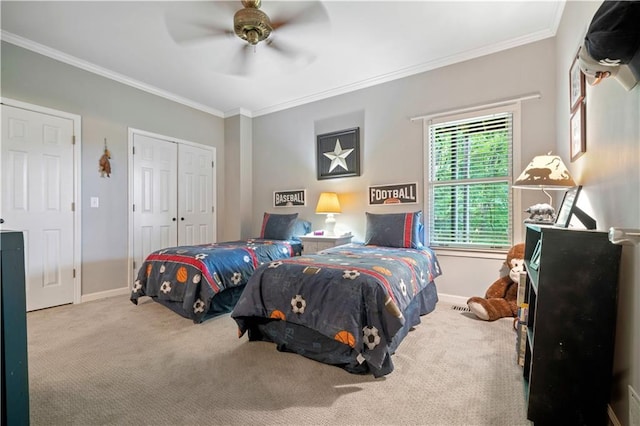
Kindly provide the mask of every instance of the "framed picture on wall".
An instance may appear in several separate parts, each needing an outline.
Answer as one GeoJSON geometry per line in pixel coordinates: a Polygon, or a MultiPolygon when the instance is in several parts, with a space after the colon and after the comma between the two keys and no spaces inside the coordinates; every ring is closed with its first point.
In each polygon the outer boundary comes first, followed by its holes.
{"type": "Polygon", "coordinates": [[[360,135],[359,128],[353,128],[335,132],[317,135],[317,180],[345,177],[360,176],[360,135]]]}
{"type": "Polygon", "coordinates": [[[293,207],[306,206],[306,189],[300,189],[297,190],[274,191],[273,204],[274,207],[293,207]]]}
{"type": "Polygon", "coordinates": [[[373,186],[369,186],[368,191],[369,199],[368,205],[381,205],[404,204],[413,204],[417,203],[417,183],[408,183],[404,184],[383,185],[373,186]]]}
{"type": "Polygon", "coordinates": [[[586,152],[586,109],[585,104],[582,100],[576,109],[572,114],[570,120],[570,153],[571,163],[579,157],[586,152]]]}
{"type": "Polygon", "coordinates": [[[579,66],[578,58],[578,54],[576,54],[572,62],[569,73],[570,91],[570,112],[574,111],[580,102],[584,99],[585,95],[585,77],[581,70],[579,66]]]}

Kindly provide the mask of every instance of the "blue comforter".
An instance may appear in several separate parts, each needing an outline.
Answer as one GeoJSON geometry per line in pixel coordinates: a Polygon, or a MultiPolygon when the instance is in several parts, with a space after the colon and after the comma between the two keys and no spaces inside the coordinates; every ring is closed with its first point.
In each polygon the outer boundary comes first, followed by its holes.
{"type": "MultiPolygon", "coordinates": [[[[399,342],[393,342],[394,337],[405,325],[405,316],[413,302],[430,284],[434,292],[432,297],[437,301],[433,280],[442,273],[435,255],[429,248],[419,249],[395,248],[350,244],[329,249],[317,254],[273,261],[257,269],[247,284],[232,314],[238,325],[241,337],[248,330],[250,340],[277,340],[268,335],[276,333],[275,329],[260,328],[265,324],[289,323],[280,338],[280,346],[299,347],[306,356],[314,347],[303,348],[295,342],[297,330],[312,330],[320,335],[348,346],[360,365],[365,363],[372,367],[369,371],[383,371],[382,367],[399,342]]],[[[317,340],[310,345],[321,345],[317,340]]],[[[309,340],[309,334],[301,338],[309,340]]]]}
{"type": "Polygon", "coordinates": [[[301,246],[300,241],[291,241],[256,239],[243,241],[224,242],[205,245],[171,247],[156,251],[148,255],[140,269],[132,290],[130,300],[136,305],[140,296],[148,296],[197,323],[209,316],[231,311],[242,289],[257,267],[268,262],[300,254],[301,246]],[[218,296],[224,303],[216,305],[211,302],[218,296]]]}

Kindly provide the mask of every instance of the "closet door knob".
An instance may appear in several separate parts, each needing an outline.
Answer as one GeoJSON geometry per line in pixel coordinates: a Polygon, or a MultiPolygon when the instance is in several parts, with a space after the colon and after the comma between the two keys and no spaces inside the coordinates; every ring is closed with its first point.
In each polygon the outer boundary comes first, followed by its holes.
{"type": "Polygon", "coordinates": [[[172,221],[176,221],[178,219],[174,217],[173,219],[172,217],[172,221]]]}
{"type": "Polygon", "coordinates": [[[184,221],[186,219],[183,217],[181,217],[181,221],[184,221]]]}

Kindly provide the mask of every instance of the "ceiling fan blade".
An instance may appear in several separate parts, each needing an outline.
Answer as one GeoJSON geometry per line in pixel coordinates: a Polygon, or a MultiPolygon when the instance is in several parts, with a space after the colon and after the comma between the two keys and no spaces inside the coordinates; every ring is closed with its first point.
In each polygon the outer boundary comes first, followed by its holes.
{"type": "Polygon", "coordinates": [[[234,32],[232,30],[205,24],[194,24],[189,27],[185,26],[183,28],[169,32],[171,37],[177,44],[184,45],[200,43],[206,42],[219,37],[230,37],[234,36],[234,32]]]}
{"type": "Polygon", "coordinates": [[[324,6],[318,1],[311,2],[304,2],[305,6],[300,10],[291,13],[286,16],[271,19],[272,28],[275,30],[284,26],[318,23],[322,23],[328,21],[328,15],[324,6]]]}
{"type": "Polygon", "coordinates": [[[288,59],[286,68],[290,70],[293,66],[295,68],[308,65],[313,62],[316,58],[314,54],[286,44],[279,40],[274,40],[270,38],[266,42],[266,47],[267,47],[284,56],[288,59]]]}
{"type": "Polygon", "coordinates": [[[221,19],[220,15],[228,15],[228,13],[220,13],[218,4],[228,3],[230,2],[209,2],[181,3],[179,2],[172,7],[168,7],[165,13],[165,25],[170,36],[176,43],[181,45],[205,42],[217,37],[229,36],[233,36],[234,33],[231,25],[224,25],[219,22],[229,22],[225,17],[221,19]]]}
{"type": "Polygon", "coordinates": [[[250,69],[251,57],[254,53],[254,47],[245,42],[238,51],[234,57],[232,61],[231,73],[235,75],[241,76],[245,76],[249,74],[251,70],[250,69]]]}
{"type": "Polygon", "coordinates": [[[270,37],[265,43],[268,47],[276,51],[281,54],[290,58],[294,58],[302,55],[302,51],[284,43],[281,40],[277,41],[270,37]]]}

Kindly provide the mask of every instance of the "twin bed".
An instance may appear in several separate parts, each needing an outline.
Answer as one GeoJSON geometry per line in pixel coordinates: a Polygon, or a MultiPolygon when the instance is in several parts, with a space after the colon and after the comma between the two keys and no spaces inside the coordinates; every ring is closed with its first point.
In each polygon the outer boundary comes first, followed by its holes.
{"type": "Polygon", "coordinates": [[[140,297],[146,296],[196,323],[232,311],[244,287],[256,268],[274,260],[300,255],[302,251],[302,243],[297,237],[310,231],[311,223],[297,218],[297,214],[279,215],[265,213],[259,238],[202,245],[170,247],[155,251],[148,255],[140,269],[133,285],[130,300],[137,305],[140,297]]]}
{"type": "Polygon", "coordinates": [[[367,231],[364,244],[350,244],[332,248],[312,255],[294,256],[299,253],[291,241],[268,241],[253,248],[239,247],[237,242],[216,244],[218,251],[199,260],[192,248],[177,247],[150,255],[138,276],[131,299],[135,304],[140,296],[154,294],[154,299],[198,323],[208,316],[229,312],[238,325],[240,337],[247,335],[250,341],[261,340],[275,343],[278,350],[297,353],[320,362],[340,367],[351,373],[383,376],[393,371],[392,355],[404,337],[421,321],[420,317],[434,311],[438,298],[434,279],[442,273],[435,254],[421,243],[422,227],[421,212],[378,215],[367,213],[367,231]],[[223,264],[229,264],[234,250],[261,252],[264,246],[278,249],[256,257],[251,264],[257,266],[244,268],[239,276],[221,272],[223,264]],[[179,250],[187,250],[190,260],[184,264],[174,261],[179,250]],[[169,281],[170,290],[165,294],[162,289],[164,281],[169,281]],[[225,276],[221,286],[214,278],[225,276]],[[176,287],[183,287],[182,291],[172,295],[176,287]],[[185,267],[187,277],[177,272],[185,267]],[[197,299],[203,302],[196,312],[197,299]],[[197,286],[192,277],[200,276],[197,286]],[[240,280],[234,284],[233,276],[240,280]]]}

